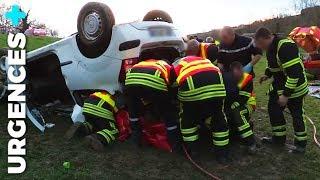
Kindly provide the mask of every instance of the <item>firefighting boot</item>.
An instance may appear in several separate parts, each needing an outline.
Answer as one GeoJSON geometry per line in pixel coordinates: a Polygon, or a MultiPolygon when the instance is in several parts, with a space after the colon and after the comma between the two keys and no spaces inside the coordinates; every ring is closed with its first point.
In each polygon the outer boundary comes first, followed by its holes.
{"type": "Polygon", "coordinates": [[[230,154],[229,149],[218,149],[220,150],[215,150],[215,154],[216,160],[219,164],[224,166],[229,165],[232,161],[230,154]]]}
{"type": "Polygon", "coordinates": [[[73,124],[72,124],[70,128],[69,128],[65,134],[64,138],[65,137],[68,141],[69,140],[73,138],[77,135],[78,135],[80,130],[82,126],[82,123],[78,122],[73,124]]]}
{"type": "Polygon", "coordinates": [[[197,141],[185,142],[185,145],[187,152],[191,157],[191,158],[196,159],[200,157],[199,141],[200,140],[195,140],[197,141]]]}
{"type": "Polygon", "coordinates": [[[298,154],[304,154],[306,150],[306,147],[299,146],[295,145],[287,145],[287,147],[289,150],[288,151],[289,153],[298,154]]]}
{"type": "Polygon", "coordinates": [[[284,147],[285,145],[286,137],[284,136],[280,137],[262,137],[261,140],[262,143],[272,145],[276,147],[284,147]]]}
{"type": "Polygon", "coordinates": [[[84,140],[86,145],[90,147],[94,150],[100,152],[104,150],[104,146],[103,144],[98,138],[96,134],[94,134],[86,136],[84,140]]]}
{"type": "Polygon", "coordinates": [[[179,132],[176,126],[174,127],[167,127],[167,135],[169,143],[172,149],[172,152],[176,153],[180,153],[182,152],[182,148],[180,138],[179,140],[180,135],[179,137],[179,132]]]}
{"type": "Polygon", "coordinates": [[[243,139],[244,144],[246,149],[246,153],[250,155],[252,155],[256,154],[257,150],[257,145],[254,135],[252,135],[248,137],[243,139]]]}
{"type": "Polygon", "coordinates": [[[131,129],[132,131],[130,136],[128,140],[131,144],[134,144],[138,146],[142,146],[141,140],[142,134],[142,132],[138,119],[130,119],[130,123],[131,129]]]}
{"type": "Polygon", "coordinates": [[[256,143],[253,144],[247,147],[247,152],[249,155],[253,155],[257,153],[258,149],[257,151],[257,147],[256,143]]]}

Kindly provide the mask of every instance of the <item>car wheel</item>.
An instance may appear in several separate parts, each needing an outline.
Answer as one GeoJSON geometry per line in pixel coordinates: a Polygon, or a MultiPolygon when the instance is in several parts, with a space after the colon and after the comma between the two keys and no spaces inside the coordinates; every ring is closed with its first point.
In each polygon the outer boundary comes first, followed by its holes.
{"type": "Polygon", "coordinates": [[[167,12],[160,10],[153,10],[149,12],[144,16],[143,21],[161,21],[169,23],[173,23],[173,21],[171,17],[167,12]]]}
{"type": "Polygon", "coordinates": [[[110,8],[106,4],[94,2],[90,2],[83,6],[79,13],[77,23],[78,34],[77,39],[78,46],[82,54],[89,58],[94,58],[98,57],[104,53],[107,49],[110,43],[112,34],[112,27],[114,26],[115,22],[114,16],[110,8]]]}

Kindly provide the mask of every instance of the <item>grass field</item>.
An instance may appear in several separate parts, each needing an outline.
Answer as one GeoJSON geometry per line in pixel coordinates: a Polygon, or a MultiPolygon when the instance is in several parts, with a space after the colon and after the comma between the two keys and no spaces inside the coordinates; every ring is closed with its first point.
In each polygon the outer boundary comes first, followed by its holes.
{"type": "MultiPolygon", "coordinates": [[[[112,147],[108,148],[102,153],[95,152],[83,146],[81,139],[76,139],[72,141],[66,141],[63,136],[71,122],[69,118],[52,117],[52,122],[57,124],[54,128],[47,130],[45,134],[41,134],[29,123],[26,137],[27,141],[27,169],[25,173],[21,175],[7,175],[7,148],[8,134],[6,129],[7,121],[7,116],[6,103],[0,106],[0,179],[209,179],[196,169],[181,155],[171,154],[147,147],[140,148],[136,148],[127,143],[117,143],[112,147]],[[72,164],[70,170],[65,170],[62,165],[64,161],[68,161],[72,164]]],[[[198,160],[201,165],[223,179],[320,179],[320,149],[316,147],[312,141],[312,130],[309,122],[309,140],[308,149],[305,156],[288,154],[287,151],[275,149],[270,147],[262,146],[257,154],[253,156],[246,156],[238,146],[233,147],[232,155],[235,160],[227,167],[220,166],[216,163],[211,153],[204,152],[202,157],[198,160]]],[[[306,114],[314,120],[320,131],[320,101],[310,97],[306,97],[306,114]]],[[[256,112],[254,115],[255,131],[258,136],[261,136],[270,134],[270,128],[267,115],[256,112]]],[[[267,97],[265,94],[267,88],[267,84],[261,85],[255,83],[255,90],[257,94],[258,104],[259,108],[266,109],[267,97]]],[[[32,50],[54,41],[56,39],[46,38],[30,38],[28,41],[28,49],[32,50]]],[[[261,76],[264,70],[265,62],[261,61],[256,68],[257,77],[261,76]]],[[[293,141],[292,123],[290,118],[287,118],[289,130],[289,143],[293,141]]],[[[0,35],[0,47],[5,47],[6,42],[4,37],[0,35]]]]}

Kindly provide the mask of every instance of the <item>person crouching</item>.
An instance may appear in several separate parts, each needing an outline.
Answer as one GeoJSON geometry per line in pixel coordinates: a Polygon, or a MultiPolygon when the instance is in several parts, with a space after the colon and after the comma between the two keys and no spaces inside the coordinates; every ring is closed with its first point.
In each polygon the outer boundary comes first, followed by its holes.
{"type": "Polygon", "coordinates": [[[115,118],[115,114],[118,110],[115,102],[112,96],[106,92],[95,92],[88,97],[84,102],[82,110],[83,114],[85,118],[85,122],[81,123],[76,123],[70,128],[66,134],[66,138],[69,139],[76,135],[85,136],[85,140],[86,144],[90,146],[93,149],[97,151],[102,151],[106,145],[111,144],[117,140],[118,132],[116,125],[115,118]]]}
{"type": "Polygon", "coordinates": [[[139,145],[141,138],[141,129],[140,125],[139,118],[143,116],[143,110],[142,108],[145,100],[152,103],[155,108],[159,110],[160,117],[165,123],[167,130],[168,139],[173,151],[179,150],[177,123],[177,116],[176,108],[170,95],[170,82],[171,66],[165,60],[146,59],[135,65],[128,71],[126,75],[125,86],[125,91],[128,98],[128,105],[130,125],[132,130],[131,141],[139,145]]]}
{"type": "Polygon", "coordinates": [[[256,150],[256,144],[252,128],[252,124],[250,122],[251,116],[255,109],[256,105],[256,100],[255,95],[253,91],[253,76],[250,74],[243,71],[243,67],[241,63],[234,61],[230,66],[230,72],[223,73],[224,81],[227,93],[227,97],[225,103],[225,110],[227,117],[229,126],[231,130],[231,134],[239,135],[242,141],[247,147],[248,153],[253,154],[256,150]]]}

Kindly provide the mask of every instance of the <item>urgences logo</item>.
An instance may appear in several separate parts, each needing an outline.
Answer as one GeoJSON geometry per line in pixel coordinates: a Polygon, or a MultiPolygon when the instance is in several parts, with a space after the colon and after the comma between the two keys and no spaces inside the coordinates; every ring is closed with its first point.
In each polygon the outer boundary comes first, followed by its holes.
{"type": "Polygon", "coordinates": [[[18,26],[20,21],[24,18],[25,18],[27,14],[23,11],[21,9],[19,5],[12,5],[10,11],[9,11],[5,13],[5,18],[9,20],[11,22],[12,26],[16,27],[18,26]]]}
{"type": "MultiPolygon", "coordinates": [[[[7,37],[8,53],[6,60],[7,67],[8,89],[11,92],[8,96],[8,120],[7,131],[11,138],[8,142],[8,174],[20,174],[24,172],[26,168],[27,164],[24,156],[26,156],[26,140],[25,136],[26,132],[26,125],[25,121],[26,117],[26,95],[25,97],[26,84],[24,83],[26,78],[26,71],[25,67],[26,61],[26,36],[22,33],[16,33],[16,34],[9,32],[7,37]]],[[[5,13],[5,18],[8,19],[13,27],[18,27],[21,20],[28,15],[20,9],[19,5],[13,5],[9,11],[5,13]]]]}

